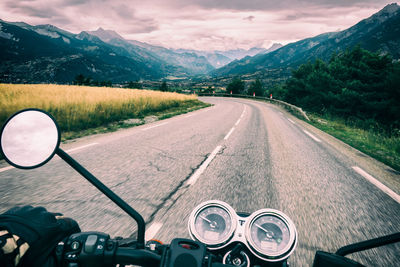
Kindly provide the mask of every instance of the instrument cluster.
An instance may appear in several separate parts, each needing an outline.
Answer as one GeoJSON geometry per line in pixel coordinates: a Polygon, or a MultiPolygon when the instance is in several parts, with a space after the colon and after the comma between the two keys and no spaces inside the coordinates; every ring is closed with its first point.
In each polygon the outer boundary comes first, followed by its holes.
{"type": "Polygon", "coordinates": [[[254,212],[248,216],[240,215],[228,204],[222,201],[216,200],[211,200],[202,203],[193,210],[189,218],[189,232],[192,238],[205,244],[211,250],[215,250],[224,248],[235,242],[239,242],[243,244],[257,257],[263,260],[271,262],[281,261],[289,257],[296,247],[297,241],[297,232],[293,222],[287,215],[280,211],[272,209],[262,209],[254,212]]]}

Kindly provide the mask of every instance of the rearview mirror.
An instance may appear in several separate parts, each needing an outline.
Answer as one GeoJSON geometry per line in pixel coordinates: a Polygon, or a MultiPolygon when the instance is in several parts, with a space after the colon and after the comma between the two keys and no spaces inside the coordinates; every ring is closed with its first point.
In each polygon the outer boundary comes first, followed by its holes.
{"type": "Polygon", "coordinates": [[[41,166],[49,161],[54,155],[60,144],[60,132],[57,124],[52,116],[41,110],[35,109],[26,109],[18,112],[11,116],[4,125],[1,131],[0,138],[0,149],[7,162],[18,168],[27,169],[35,168],[41,166]]]}

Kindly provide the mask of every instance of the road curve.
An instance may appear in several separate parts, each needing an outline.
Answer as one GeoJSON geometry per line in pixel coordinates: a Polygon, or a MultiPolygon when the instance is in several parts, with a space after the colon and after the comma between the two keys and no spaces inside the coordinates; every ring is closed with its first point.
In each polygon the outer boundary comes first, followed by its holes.
{"type": "MultiPolygon", "coordinates": [[[[362,176],[356,167],[372,175],[393,190],[396,195],[400,193],[399,174],[301,121],[272,105],[249,100],[224,98],[200,98],[215,106],[154,123],[112,133],[83,138],[62,146],[77,160],[142,214],[150,229],[147,234],[167,242],[176,237],[188,237],[187,220],[192,209],[202,201],[213,199],[223,200],[239,211],[252,212],[261,208],[272,208],[281,210],[293,220],[299,233],[298,247],[289,260],[294,266],[307,266],[311,264],[316,250],[336,251],[340,246],[400,231],[400,206],[398,202],[362,176]]],[[[27,204],[42,205],[76,219],[84,230],[96,230],[123,236],[131,234],[136,228],[132,220],[57,157],[37,170],[6,169],[5,162],[0,163],[0,186],[1,212],[13,206],[27,204]]],[[[351,256],[368,266],[400,266],[400,245],[392,245],[351,256]]]]}

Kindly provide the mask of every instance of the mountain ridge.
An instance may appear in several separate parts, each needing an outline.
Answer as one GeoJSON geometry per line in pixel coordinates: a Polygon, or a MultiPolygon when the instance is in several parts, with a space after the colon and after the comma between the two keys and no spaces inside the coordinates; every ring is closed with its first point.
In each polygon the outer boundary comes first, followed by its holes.
{"type": "Polygon", "coordinates": [[[240,75],[279,68],[293,68],[305,62],[314,60],[318,58],[325,60],[329,59],[332,53],[339,52],[357,45],[372,51],[379,51],[390,54],[396,59],[400,58],[400,7],[395,3],[386,6],[382,9],[368,18],[362,20],[348,29],[339,32],[325,33],[309,38],[304,39],[284,46],[266,55],[257,55],[251,58],[247,58],[233,62],[223,67],[212,72],[212,76],[240,75]]]}
{"type": "Polygon", "coordinates": [[[264,73],[268,76],[269,70],[283,70],[286,74],[291,69],[303,63],[320,58],[327,61],[333,53],[339,52],[357,45],[369,50],[390,54],[395,59],[400,59],[400,7],[396,4],[390,4],[371,16],[342,31],[325,33],[282,46],[281,44],[274,44],[268,49],[263,48],[239,49],[224,51],[202,51],[182,49],[170,49],[134,40],[127,40],[115,31],[99,28],[95,31],[81,31],[78,35],[49,24],[33,26],[23,22],[7,22],[0,19],[0,82],[71,82],[77,74],[82,74],[97,80],[110,80],[114,82],[124,82],[138,80],[159,80],[167,77],[178,78],[187,78],[195,76],[208,74],[218,77],[237,75],[264,73]]]}

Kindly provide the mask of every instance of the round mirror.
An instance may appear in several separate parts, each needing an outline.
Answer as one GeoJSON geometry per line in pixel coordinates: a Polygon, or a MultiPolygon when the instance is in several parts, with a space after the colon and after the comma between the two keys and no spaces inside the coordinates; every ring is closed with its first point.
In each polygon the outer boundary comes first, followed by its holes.
{"type": "Polygon", "coordinates": [[[33,109],[27,109],[18,112],[9,118],[2,129],[0,139],[0,148],[7,162],[18,168],[29,169],[38,167],[49,161],[54,155],[60,143],[60,133],[57,125],[53,117],[41,110],[33,109]]]}

